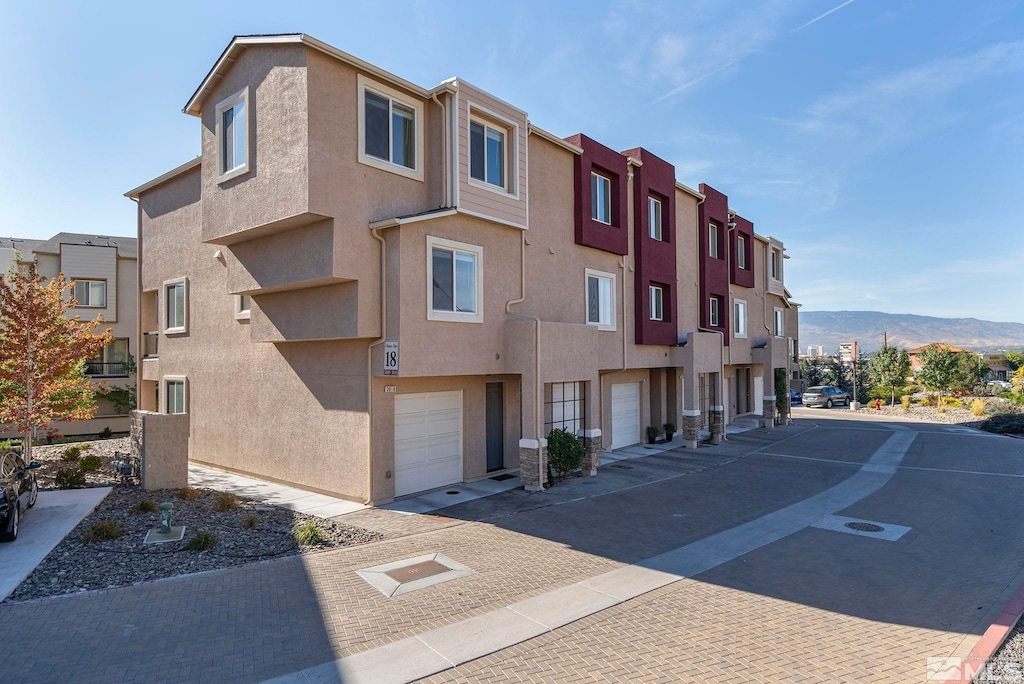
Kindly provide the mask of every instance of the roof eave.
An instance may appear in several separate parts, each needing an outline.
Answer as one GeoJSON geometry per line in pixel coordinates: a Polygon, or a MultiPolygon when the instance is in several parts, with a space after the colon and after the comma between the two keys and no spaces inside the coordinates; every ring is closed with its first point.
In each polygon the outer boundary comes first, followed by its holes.
{"type": "Polygon", "coordinates": [[[189,161],[125,193],[124,196],[130,199],[136,199],[144,192],[196,167],[201,165],[201,157],[197,157],[189,161]]]}

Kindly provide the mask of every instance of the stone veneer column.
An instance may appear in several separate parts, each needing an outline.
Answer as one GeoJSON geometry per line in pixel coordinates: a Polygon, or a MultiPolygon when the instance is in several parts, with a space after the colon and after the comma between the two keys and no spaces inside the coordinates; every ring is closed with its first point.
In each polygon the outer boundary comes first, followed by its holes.
{"type": "Polygon", "coordinates": [[[787,400],[783,409],[780,413],[780,424],[784,426],[790,424],[791,420],[791,401],[787,400]]]}
{"type": "Polygon", "coordinates": [[[544,485],[547,481],[547,439],[521,439],[519,443],[520,449],[520,478],[526,491],[543,491],[544,485]]]}
{"type": "Polygon", "coordinates": [[[775,424],[775,395],[765,395],[763,398],[763,414],[762,425],[766,428],[774,428],[775,424]]]}
{"type": "Polygon", "coordinates": [[[719,444],[724,441],[725,433],[725,415],[724,406],[711,406],[709,410],[709,417],[711,440],[711,444],[719,444]]]}
{"type": "Polygon", "coordinates": [[[701,414],[699,409],[684,409],[682,412],[682,431],[685,444],[685,448],[694,449],[698,447],[699,436],[701,424],[701,414]]]}
{"type": "Polygon", "coordinates": [[[578,436],[582,437],[584,450],[584,454],[581,467],[583,476],[595,476],[600,465],[600,457],[603,445],[602,434],[600,429],[580,430],[578,436]]]}

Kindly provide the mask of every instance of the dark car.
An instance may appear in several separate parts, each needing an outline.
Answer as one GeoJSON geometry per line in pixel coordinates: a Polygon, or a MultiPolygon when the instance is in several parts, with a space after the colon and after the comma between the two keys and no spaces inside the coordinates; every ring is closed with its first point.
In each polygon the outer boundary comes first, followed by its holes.
{"type": "Polygon", "coordinates": [[[789,393],[791,405],[798,405],[802,404],[802,394],[796,390],[790,389],[789,393]]]}
{"type": "Polygon", "coordinates": [[[0,542],[11,542],[17,538],[21,517],[25,511],[35,505],[38,495],[38,485],[34,471],[41,466],[36,462],[26,464],[21,454],[15,451],[9,451],[0,455],[0,542]]]}
{"type": "Polygon", "coordinates": [[[815,386],[807,389],[803,395],[803,404],[806,406],[822,406],[829,408],[836,404],[849,405],[850,397],[846,392],[835,386],[815,386]]]}

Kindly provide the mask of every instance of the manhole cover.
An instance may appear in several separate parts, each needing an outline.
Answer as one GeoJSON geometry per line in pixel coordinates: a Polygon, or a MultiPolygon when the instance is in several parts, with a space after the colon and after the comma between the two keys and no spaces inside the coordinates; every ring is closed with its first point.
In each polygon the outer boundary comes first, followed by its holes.
{"type": "Polygon", "coordinates": [[[863,532],[882,532],[885,528],[879,525],[863,522],[850,522],[845,524],[847,528],[863,532]]]}
{"type": "Polygon", "coordinates": [[[436,561],[431,560],[399,568],[384,573],[397,582],[404,583],[440,574],[452,569],[436,561]]]}

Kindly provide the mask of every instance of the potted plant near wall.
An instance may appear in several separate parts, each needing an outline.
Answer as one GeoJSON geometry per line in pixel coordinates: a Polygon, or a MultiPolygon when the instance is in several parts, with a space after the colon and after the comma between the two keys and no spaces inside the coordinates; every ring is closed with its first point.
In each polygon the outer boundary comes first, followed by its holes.
{"type": "Polygon", "coordinates": [[[561,482],[571,473],[580,468],[584,454],[584,449],[577,437],[563,427],[549,431],[547,438],[548,444],[547,450],[549,467],[554,471],[557,481],[561,482]]]}
{"type": "Polygon", "coordinates": [[[656,443],[659,432],[658,428],[655,426],[648,426],[646,429],[646,434],[649,444],[654,444],[656,443]]]}
{"type": "Polygon", "coordinates": [[[674,434],[676,430],[676,427],[673,423],[669,422],[663,425],[665,433],[666,438],[666,442],[671,442],[673,438],[674,434]]]}

